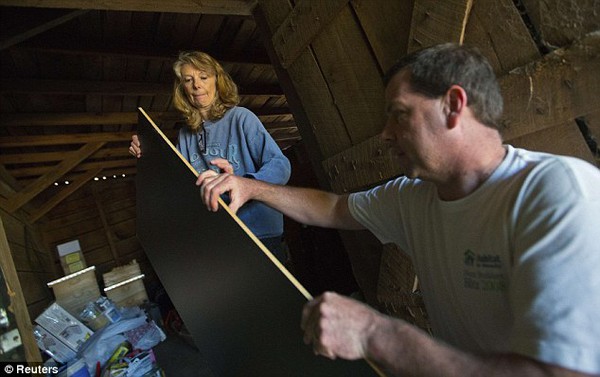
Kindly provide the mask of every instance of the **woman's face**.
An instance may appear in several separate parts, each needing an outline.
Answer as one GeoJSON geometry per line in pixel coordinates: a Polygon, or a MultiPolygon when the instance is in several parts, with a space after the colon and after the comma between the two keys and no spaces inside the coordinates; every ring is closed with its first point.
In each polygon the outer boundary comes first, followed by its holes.
{"type": "Polygon", "coordinates": [[[181,79],[186,93],[191,103],[197,108],[201,110],[210,108],[214,102],[216,97],[216,76],[208,73],[208,72],[200,70],[189,64],[184,64],[181,68],[181,79]]]}

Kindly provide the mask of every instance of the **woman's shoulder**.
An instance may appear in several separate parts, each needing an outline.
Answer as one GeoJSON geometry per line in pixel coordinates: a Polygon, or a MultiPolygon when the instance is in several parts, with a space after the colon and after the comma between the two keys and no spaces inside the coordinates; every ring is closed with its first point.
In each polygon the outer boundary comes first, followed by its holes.
{"type": "Polygon", "coordinates": [[[256,116],[253,112],[246,108],[241,106],[234,106],[227,111],[231,116],[244,117],[252,117],[256,118],[256,116]]]}

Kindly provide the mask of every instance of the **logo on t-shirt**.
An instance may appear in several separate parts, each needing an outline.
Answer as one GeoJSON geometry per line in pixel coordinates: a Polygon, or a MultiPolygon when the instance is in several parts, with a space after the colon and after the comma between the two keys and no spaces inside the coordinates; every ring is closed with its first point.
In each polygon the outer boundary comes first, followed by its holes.
{"type": "Polygon", "coordinates": [[[506,281],[506,277],[502,268],[503,264],[499,255],[477,253],[467,248],[463,255],[464,267],[463,273],[464,281],[464,287],[470,289],[489,291],[505,291],[507,287],[506,281]]]}

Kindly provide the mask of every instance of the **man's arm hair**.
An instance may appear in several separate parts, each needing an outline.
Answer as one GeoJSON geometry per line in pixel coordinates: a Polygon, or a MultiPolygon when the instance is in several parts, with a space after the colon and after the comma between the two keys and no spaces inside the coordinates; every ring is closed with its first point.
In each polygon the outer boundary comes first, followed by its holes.
{"type": "Polygon", "coordinates": [[[259,181],[254,181],[253,198],[262,202],[279,211],[298,222],[304,224],[322,227],[351,230],[365,229],[351,214],[348,207],[348,195],[340,195],[310,188],[303,188],[290,186],[274,185],[259,181]]]}

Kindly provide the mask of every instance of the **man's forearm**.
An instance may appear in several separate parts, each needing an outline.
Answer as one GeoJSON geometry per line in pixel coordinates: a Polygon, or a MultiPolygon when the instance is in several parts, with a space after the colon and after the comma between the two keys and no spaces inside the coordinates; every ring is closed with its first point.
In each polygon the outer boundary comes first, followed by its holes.
{"type": "Polygon", "coordinates": [[[362,229],[362,227],[350,214],[347,207],[347,197],[309,188],[303,188],[271,184],[257,180],[252,183],[252,198],[260,201],[279,211],[298,222],[309,225],[331,228],[344,229],[362,229]]]}
{"type": "Polygon", "coordinates": [[[591,376],[540,362],[524,356],[515,354],[498,354],[483,356],[478,356],[470,354],[449,346],[436,340],[421,330],[407,323],[385,317],[381,317],[369,339],[366,358],[377,365],[390,376],[472,377],[484,376],[489,377],[510,377],[517,376],[540,377],[586,377],[591,376]]]}

